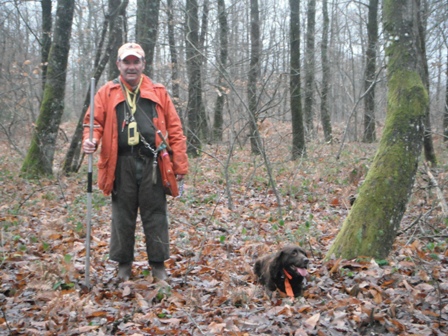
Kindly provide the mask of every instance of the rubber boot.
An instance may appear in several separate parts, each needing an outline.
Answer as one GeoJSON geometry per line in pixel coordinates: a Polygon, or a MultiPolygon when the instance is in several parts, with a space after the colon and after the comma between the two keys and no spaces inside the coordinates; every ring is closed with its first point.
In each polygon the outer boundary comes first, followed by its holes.
{"type": "Polygon", "coordinates": [[[152,276],[157,279],[159,280],[163,280],[167,279],[168,276],[166,272],[164,262],[151,262],[150,260],[149,265],[151,266],[152,270],[152,276]]]}
{"type": "Polygon", "coordinates": [[[124,263],[119,263],[118,268],[118,274],[117,276],[120,280],[125,281],[129,280],[130,276],[131,276],[132,266],[132,262],[128,262],[124,263]]]}

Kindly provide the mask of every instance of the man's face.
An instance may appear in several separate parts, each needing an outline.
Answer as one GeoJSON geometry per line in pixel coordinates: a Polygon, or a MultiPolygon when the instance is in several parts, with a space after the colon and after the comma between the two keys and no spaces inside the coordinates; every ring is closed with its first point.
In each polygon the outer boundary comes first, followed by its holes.
{"type": "Polygon", "coordinates": [[[135,56],[131,55],[124,59],[116,62],[118,68],[122,77],[127,83],[133,87],[137,86],[140,80],[143,70],[145,66],[145,61],[143,61],[139,58],[135,56]]]}

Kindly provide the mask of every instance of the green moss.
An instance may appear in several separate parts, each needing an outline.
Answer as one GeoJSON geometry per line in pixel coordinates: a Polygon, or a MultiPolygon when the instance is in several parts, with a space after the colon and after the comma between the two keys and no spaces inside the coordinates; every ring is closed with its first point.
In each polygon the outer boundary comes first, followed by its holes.
{"type": "Polygon", "coordinates": [[[427,93],[418,73],[407,70],[394,72],[390,77],[388,101],[388,114],[384,131],[379,147],[365,180],[359,191],[359,196],[335,241],[327,255],[327,259],[334,253],[338,257],[351,259],[361,255],[374,257],[382,259],[387,256],[395,238],[395,233],[404,212],[412,186],[422,145],[423,125],[423,119],[428,99],[427,93]]]}

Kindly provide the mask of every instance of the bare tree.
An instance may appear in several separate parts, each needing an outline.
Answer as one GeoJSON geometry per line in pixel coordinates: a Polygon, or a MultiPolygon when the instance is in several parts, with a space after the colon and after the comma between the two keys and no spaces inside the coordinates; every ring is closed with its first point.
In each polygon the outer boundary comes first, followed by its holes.
{"type": "Polygon", "coordinates": [[[321,110],[321,121],[325,140],[327,143],[331,143],[333,138],[332,133],[331,119],[328,104],[329,89],[330,77],[330,69],[328,57],[328,41],[329,25],[328,4],[328,0],[323,0],[322,5],[323,23],[322,34],[321,51],[322,73],[321,105],[320,112],[321,110]]]}
{"type": "Polygon", "coordinates": [[[292,121],[292,159],[294,160],[306,154],[305,140],[303,120],[301,98],[300,51],[300,1],[296,0],[290,0],[290,63],[290,101],[292,121]]]}
{"type": "Polygon", "coordinates": [[[363,141],[370,143],[376,141],[375,124],[375,89],[373,85],[376,78],[376,64],[377,58],[376,54],[378,37],[378,0],[369,0],[368,18],[367,29],[368,38],[366,54],[366,60],[365,79],[364,88],[367,93],[364,99],[364,130],[363,141]]]}
{"type": "Polygon", "coordinates": [[[313,121],[314,117],[313,108],[313,103],[315,68],[315,27],[316,5],[316,0],[308,0],[307,17],[306,47],[305,61],[304,68],[305,74],[304,97],[304,113],[306,124],[307,134],[309,138],[314,138],[314,130],[313,121]]]}
{"type": "Polygon", "coordinates": [[[141,45],[145,52],[146,64],[145,72],[148,76],[152,76],[152,72],[154,57],[154,52],[157,39],[159,18],[160,0],[137,0],[137,11],[136,34],[136,41],[141,45]]]}
{"type": "Polygon", "coordinates": [[[171,73],[172,93],[172,97],[173,103],[179,115],[181,116],[182,122],[184,122],[181,111],[181,105],[179,101],[180,97],[180,89],[179,80],[180,82],[179,73],[178,54],[175,41],[175,36],[174,29],[175,25],[173,12],[174,8],[173,4],[173,0],[167,0],[168,38],[169,47],[170,51],[171,63],[171,73]]]}
{"type": "Polygon", "coordinates": [[[54,31],[54,36],[50,51],[48,62],[47,77],[40,112],[29,150],[22,166],[22,171],[29,175],[51,175],[57,137],[62,116],[64,109],[64,99],[66,79],[66,72],[70,47],[70,41],[71,31],[74,9],[74,1],[68,0],[58,0],[56,15],[56,21],[54,31]]]}
{"type": "MultiPolygon", "coordinates": [[[[119,71],[116,65],[116,56],[118,52],[119,47],[124,43],[124,30],[126,10],[128,0],[124,1],[120,0],[109,0],[109,12],[113,16],[108,20],[109,26],[108,28],[109,32],[114,32],[114,38],[110,41],[113,41],[110,52],[112,56],[109,60],[109,65],[108,76],[109,80],[119,77],[119,71]]],[[[85,112],[81,115],[84,115],[86,111],[82,111],[85,112]]]]}
{"type": "Polygon", "coordinates": [[[224,0],[218,0],[218,10],[219,32],[219,50],[218,67],[217,94],[215,105],[214,113],[213,136],[214,141],[222,141],[223,131],[223,111],[225,99],[227,92],[227,86],[224,79],[224,75],[226,71],[227,60],[228,56],[228,29],[227,14],[224,0]]]}
{"type": "Polygon", "coordinates": [[[200,112],[203,107],[202,98],[201,69],[200,67],[202,58],[199,47],[199,38],[198,5],[197,0],[186,0],[186,44],[187,66],[187,71],[189,80],[188,89],[188,102],[187,106],[188,124],[188,133],[187,131],[188,143],[187,150],[190,155],[194,156],[198,156],[201,149],[201,140],[200,136],[201,130],[201,123],[200,112]]]}
{"type": "Polygon", "coordinates": [[[388,41],[386,52],[389,58],[387,70],[389,91],[388,92],[388,116],[380,144],[364,183],[360,189],[358,197],[328,253],[327,258],[333,255],[347,259],[363,256],[368,256],[383,259],[387,257],[395,240],[413,185],[423,142],[423,125],[428,99],[428,94],[421,77],[423,59],[418,18],[419,0],[401,1],[385,0],[383,14],[384,25],[388,41]]]}
{"type": "Polygon", "coordinates": [[[47,69],[49,52],[50,52],[51,42],[52,18],[52,0],[41,0],[42,16],[42,28],[41,49],[41,53],[42,75],[42,90],[44,90],[45,86],[47,69]]]}
{"type": "MultiPolygon", "coordinates": [[[[427,57],[426,52],[426,29],[428,13],[428,2],[424,0],[420,0],[422,5],[419,14],[419,23],[418,27],[420,31],[420,36],[421,40],[420,44],[422,49],[423,65],[421,75],[423,81],[425,85],[428,92],[430,91],[430,83],[428,65],[427,57]]],[[[438,163],[436,157],[432,137],[431,124],[430,111],[430,104],[428,104],[426,109],[426,113],[424,121],[424,140],[423,144],[425,159],[429,162],[434,166],[438,163]]]]}
{"type": "MultiPolygon", "coordinates": [[[[448,140],[448,80],[446,80],[445,89],[445,100],[443,118],[443,128],[444,142],[447,142],[448,140]]],[[[447,52],[446,66],[448,69],[448,54],[447,52]]]]}
{"type": "Polygon", "coordinates": [[[258,128],[258,111],[257,84],[260,73],[260,50],[261,46],[260,33],[260,24],[258,0],[250,0],[250,15],[251,19],[250,28],[250,41],[251,45],[250,60],[250,64],[248,76],[248,101],[249,115],[250,135],[251,150],[252,154],[261,154],[261,140],[258,128]]]}

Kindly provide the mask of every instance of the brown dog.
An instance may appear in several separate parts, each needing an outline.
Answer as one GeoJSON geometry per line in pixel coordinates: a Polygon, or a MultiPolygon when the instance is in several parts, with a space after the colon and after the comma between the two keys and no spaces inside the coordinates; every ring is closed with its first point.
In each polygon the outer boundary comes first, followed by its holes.
{"type": "Polygon", "coordinates": [[[303,290],[302,283],[307,274],[306,268],[308,267],[309,260],[304,250],[298,246],[290,245],[283,248],[277,252],[258,259],[255,263],[254,268],[254,272],[257,277],[257,280],[264,286],[269,297],[272,297],[272,292],[278,289],[291,297],[297,297],[301,295],[303,290]]]}

